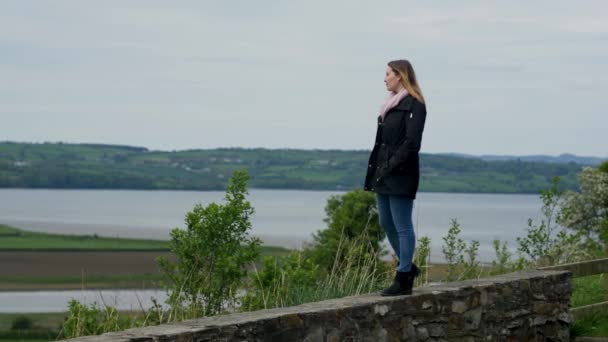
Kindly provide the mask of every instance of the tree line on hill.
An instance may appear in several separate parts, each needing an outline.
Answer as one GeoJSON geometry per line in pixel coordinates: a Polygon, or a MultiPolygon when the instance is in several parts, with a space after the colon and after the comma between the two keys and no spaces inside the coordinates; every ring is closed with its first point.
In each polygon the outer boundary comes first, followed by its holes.
{"type": "MultiPolygon", "coordinates": [[[[41,188],[138,189],[223,190],[231,173],[238,168],[246,168],[251,176],[250,187],[255,188],[325,190],[352,190],[361,188],[366,172],[369,150],[313,150],[246,148],[221,148],[201,150],[167,151],[153,151],[145,148],[119,145],[48,143],[34,144],[28,143],[0,142],[0,188],[41,188]]],[[[526,193],[535,193],[550,186],[553,178],[559,176],[564,189],[577,189],[576,175],[584,165],[573,163],[551,163],[514,160],[488,161],[476,158],[421,153],[421,180],[420,191],[437,192],[526,193]]]]}

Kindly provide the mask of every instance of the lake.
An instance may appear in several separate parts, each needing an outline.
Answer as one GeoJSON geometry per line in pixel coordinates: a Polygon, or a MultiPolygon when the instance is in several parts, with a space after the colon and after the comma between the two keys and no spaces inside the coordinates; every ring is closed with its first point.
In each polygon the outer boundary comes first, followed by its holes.
{"type": "Polygon", "coordinates": [[[75,299],[84,304],[91,304],[96,303],[98,307],[112,306],[122,311],[142,311],[141,307],[147,309],[153,307],[152,298],[155,298],[159,304],[163,304],[167,298],[166,292],[162,290],[72,290],[68,291],[38,291],[0,292],[0,313],[47,313],[68,312],[68,303],[71,299],[75,299]]]}
{"type": "MultiPolygon", "coordinates": [[[[145,191],[123,190],[56,190],[0,189],[0,223],[11,225],[24,229],[52,233],[82,234],[134,238],[168,239],[170,230],[175,227],[183,227],[184,215],[197,203],[205,204],[223,201],[224,191],[145,191]]],[[[447,232],[452,218],[456,218],[461,225],[461,237],[466,240],[478,240],[481,244],[479,252],[481,261],[493,261],[494,254],[491,244],[493,239],[508,241],[510,248],[515,249],[515,238],[523,235],[528,218],[539,219],[541,202],[537,195],[491,194],[419,193],[414,208],[414,223],[417,236],[429,236],[432,242],[431,257],[432,261],[441,261],[441,239],[447,232]]],[[[325,191],[278,190],[251,189],[249,199],[256,211],[252,218],[252,233],[262,238],[266,244],[297,248],[305,241],[309,241],[314,232],[325,227],[323,220],[326,201],[331,196],[345,192],[325,191]]]]}

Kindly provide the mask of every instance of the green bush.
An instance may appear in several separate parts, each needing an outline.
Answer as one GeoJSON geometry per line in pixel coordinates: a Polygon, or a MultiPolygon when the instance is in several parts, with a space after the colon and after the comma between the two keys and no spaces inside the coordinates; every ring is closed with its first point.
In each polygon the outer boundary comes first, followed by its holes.
{"type": "Polygon", "coordinates": [[[586,240],[585,242],[589,249],[593,251],[594,256],[597,257],[608,254],[608,160],[600,165],[598,169],[590,167],[586,167],[578,174],[579,186],[579,191],[567,191],[564,196],[564,202],[560,214],[559,220],[560,224],[573,230],[580,234],[586,240]]]}
{"type": "Polygon", "coordinates": [[[601,172],[608,173],[608,160],[604,161],[604,162],[600,164],[598,168],[601,172]]]}
{"type": "Polygon", "coordinates": [[[375,194],[361,190],[355,190],[342,195],[334,195],[328,199],[325,209],[326,216],[324,220],[328,227],[313,234],[313,243],[305,249],[305,253],[315,265],[319,265],[323,271],[330,272],[336,263],[341,264],[347,258],[347,253],[351,253],[349,257],[365,259],[376,255],[380,256],[384,255],[381,244],[385,237],[384,231],[379,224],[375,194]],[[341,243],[348,242],[360,239],[364,234],[367,242],[359,248],[360,255],[352,255],[351,251],[340,247],[341,243]]]}
{"type": "Polygon", "coordinates": [[[446,236],[442,238],[444,242],[442,246],[442,251],[447,263],[446,276],[446,280],[450,281],[475,278],[480,276],[479,264],[477,257],[479,245],[479,241],[473,240],[468,244],[459,237],[461,230],[460,225],[456,219],[452,219],[446,236]]]}

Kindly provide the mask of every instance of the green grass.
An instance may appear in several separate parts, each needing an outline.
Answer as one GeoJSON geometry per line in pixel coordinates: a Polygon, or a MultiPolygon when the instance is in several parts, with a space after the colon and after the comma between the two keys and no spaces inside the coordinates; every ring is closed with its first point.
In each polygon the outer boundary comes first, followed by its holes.
{"type": "MultiPolygon", "coordinates": [[[[34,251],[38,250],[67,251],[87,250],[122,251],[144,251],[148,250],[155,251],[169,251],[168,241],[102,237],[94,235],[68,235],[41,233],[22,230],[14,227],[0,224],[0,251],[34,251]]],[[[261,255],[278,256],[285,255],[289,253],[288,249],[276,246],[261,246],[261,255]]]]}
{"type": "Polygon", "coordinates": [[[16,318],[21,317],[25,317],[29,318],[32,322],[33,327],[58,330],[67,314],[67,313],[0,313],[0,331],[6,331],[10,330],[12,323],[16,318]]]}
{"type": "Polygon", "coordinates": [[[608,337],[608,314],[598,314],[583,320],[576,321],[573,326],[571,331],[572,335],[577,336],[600,337],[608,337]]]}
{"type": "Polygon", "coordinates": [[[574,290],[572,294],[571,301],[572,308],[601,302],[608,300],[608,290],[606,287],[607,282],[605,278],[608,275],[602,274],[590,276],[574,278],[573,281],[574,290]]]}
{"type": "MultiPolygon", "coordinates": [[[[577,307],[602,302],[608,300],[608,282],[606,279],[607,274],[600,274],[591,276],[574,278],[573,280],[574,290],[571,299],[571,303],[572,307],[577,307]]],[[[604,336],[608,336],[608,313],[591,316],[593,317],[575,321],[571,333],[576,336],[589,336],[593,337],[604,336]]]]}
{"type": "Polygon", "coordinates": [[[32,342],[54,340],[61,328],[62,323],[65,317],[67,317],[67,313],[28,313],[10,314],[2,313],[0,316],[0,342],[9,342],[17,341],[21,342],[25,341],[32,342]],[[12,323],[19,317],[27,317],[32,323],[31,329],[27,329],[21,333],[11,330],[12,323]]]}
{"type": "Polygon", "coordinates": [[[17,228],[12,227],[5,225],[0,225],[0,236],[4,235],[17,234],[21,232],[22,231],[17,228]]]}
{"type": "Polygon", "coordinates": [[[131,239],[102,237],[94,235],[69,235],[51,234],[27,231],[4,225],[0,225],[0,250],[60,250],[64,251],[69,250],[168,250],[168,242],[157,240],[131,239]]]}

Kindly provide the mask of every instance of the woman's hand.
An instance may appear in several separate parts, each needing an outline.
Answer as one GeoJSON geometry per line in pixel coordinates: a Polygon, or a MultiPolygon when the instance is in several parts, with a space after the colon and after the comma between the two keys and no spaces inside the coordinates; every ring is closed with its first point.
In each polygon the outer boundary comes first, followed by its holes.
{"type": "Polygon", "coordinates": [[[388,168],[385,164],[378,169],[376,179],[377,177],[376,181],[379,182],[389,174],[388,169],[388,168]]]}

